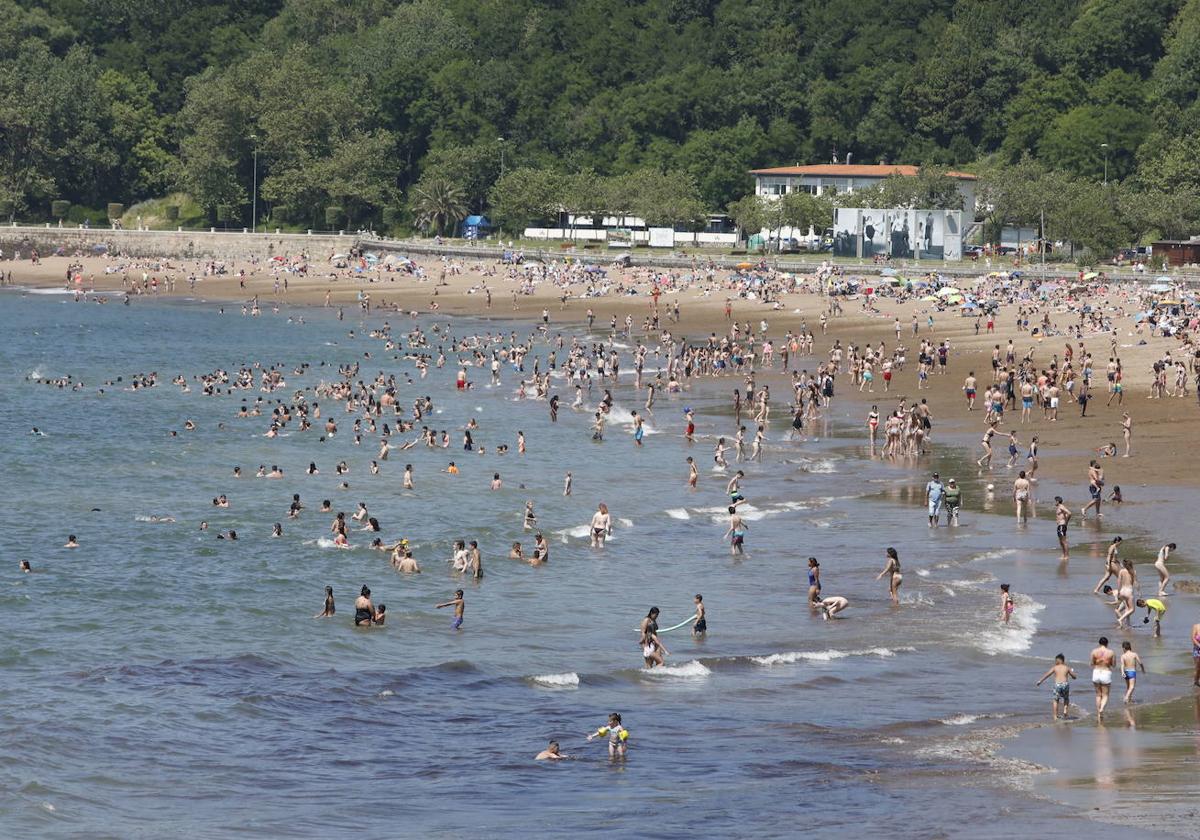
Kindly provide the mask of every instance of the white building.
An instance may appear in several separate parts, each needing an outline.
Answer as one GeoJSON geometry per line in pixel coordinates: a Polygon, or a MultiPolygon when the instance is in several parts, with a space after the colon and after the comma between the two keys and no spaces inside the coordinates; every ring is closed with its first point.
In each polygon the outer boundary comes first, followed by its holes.
{"type": "MultiPolygon", "coordinates": [[[[778,167],[750,170],[755,179],[755,194],[761,196],[778,196],[797,191],[818,195],[829,193],[844,193],[874,186],[890,175],[915,176],[919,170],[917,166],[884,164],[871,165],[847,164],[818,164],[803,166],[778,167]]],[[[963,219],[974,219],[976,175],[952,171],[946,174],[957,180],[963,199],[963,219]]]]}

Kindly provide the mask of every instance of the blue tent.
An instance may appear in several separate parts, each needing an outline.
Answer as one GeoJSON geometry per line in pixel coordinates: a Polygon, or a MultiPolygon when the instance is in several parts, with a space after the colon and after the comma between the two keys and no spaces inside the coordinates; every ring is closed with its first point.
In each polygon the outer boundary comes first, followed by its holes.
{"type": "Polygon", "coordinates": [[[466,218],[462,224],[462,237],[468,239],[476,239],[487,235],[492,226],[489,220],[484,215],[471,215],[466,218]]]}

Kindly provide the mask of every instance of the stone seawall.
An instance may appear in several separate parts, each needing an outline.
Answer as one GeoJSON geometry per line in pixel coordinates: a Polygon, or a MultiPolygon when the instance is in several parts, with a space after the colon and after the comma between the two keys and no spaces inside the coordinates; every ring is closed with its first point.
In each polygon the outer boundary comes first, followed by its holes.
{"type": "Polygon", "coordinates": [[[358,235],[351,233],[341,234],[243,233],[239,231],[140,231],[69,227],[0,226],[0,245],[7,260],[19,249],[25,257],[34,248],[44,257],[58,253],[92,255],[105,250],[111,254],[135,257],[169,257],[181,259],[213,259],[244,260],[252,257],[297,255],[304,251],[314,260],[324,260],[333,254],[346,252],[358,243],[358,235]]]}

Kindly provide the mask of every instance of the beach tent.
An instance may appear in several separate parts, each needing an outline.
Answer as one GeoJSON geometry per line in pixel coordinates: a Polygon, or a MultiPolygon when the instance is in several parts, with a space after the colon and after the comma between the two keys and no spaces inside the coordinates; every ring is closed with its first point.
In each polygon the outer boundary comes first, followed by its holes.
{"type": "Polygon", "coordinates": [[[1173,288],[1172,284],[1165,282],[1157,282],[1148,286],[1146,290],[1153,292],[1165,292],[1169,291],[1173,288]]]}
{"type": "Polygon", "coordinates": [[[489,220],[484,215],[468,215],[462,224],[462,237],[468,239],[477,239],[487,235],[492,226],[489,220]]]}

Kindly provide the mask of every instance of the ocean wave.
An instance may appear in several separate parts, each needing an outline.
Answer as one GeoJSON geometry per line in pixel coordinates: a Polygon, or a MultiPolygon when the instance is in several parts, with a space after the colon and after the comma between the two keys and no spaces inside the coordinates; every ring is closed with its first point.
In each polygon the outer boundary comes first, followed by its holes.
{"type": "Polygon", "coordinates": [[[532,682],[539,685],[552,688],[571,688],[578,687],[580,683],[580,678],[578,674],[573,672],[567,672],[532,676],[528,678],[532,682]]]}
{"type": "Polygon", "coordinates": [[[669,509],[665,511],[666,515],[673,519],[682,520],[690,520],[690,515],[685,508],[677,508],[675,509],[669,509]]]}
{"type": "Polygon", "coordinates": [[[908,647],[891,648],[881,647],[876,648],[844,651],[835,649],[820,651],[805,651],[789,652],[757,657],[750,657],[750,661],[756,664],[764,666],[771,666],[783,664],[793,664],[800,661],[827,662],[858,656],[892,657],[901,652],[912,652],[916,648],[908,647]]]}
{"type": "Polygon", "coordinates": [[[678,665],[666,665],[642,671],[646,675],[658,677],[674,677],[695,679],[707,677],[712,673],[710,669],[698,660],[690,660],[678,665]]]}
{"type": "Polygon", "coordinates": [[[939,720],[940,724],[951,726],[957,726],[968,725],[986,717],[986,715],[959,714],[948,718],[939,720]]]}

